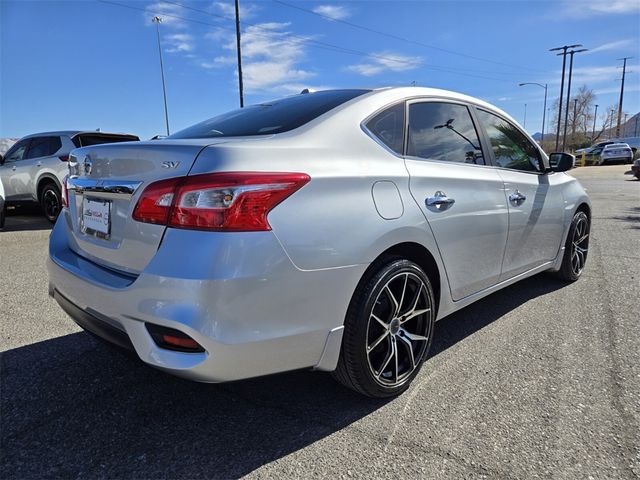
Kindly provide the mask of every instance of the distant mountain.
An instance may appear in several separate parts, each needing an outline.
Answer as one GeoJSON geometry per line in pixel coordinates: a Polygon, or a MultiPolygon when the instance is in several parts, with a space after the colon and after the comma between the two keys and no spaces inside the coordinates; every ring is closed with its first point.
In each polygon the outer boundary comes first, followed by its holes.
{"type": "Polygon", "coordinates": [[[4,155],[9,148],[19,140],[18,138],[0,138],[0,155],[4,155]]]}
{"type": "Polygon", "coordinates": [[[537,141],[540,141],[542,136],[541,132],[536,132],[536,133],[532,135],[532,138],[537,141]]]}

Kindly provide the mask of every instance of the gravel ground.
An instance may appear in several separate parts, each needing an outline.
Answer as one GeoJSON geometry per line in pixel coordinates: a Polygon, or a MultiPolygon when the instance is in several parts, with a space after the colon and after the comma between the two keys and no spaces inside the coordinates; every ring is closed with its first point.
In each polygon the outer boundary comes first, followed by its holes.
{"type": "Polygon", "coordinates": [[[437,323],[432,355],[409,391],[392,401],[374,401],[357,396],[333,382],[327,373],[299,372],[222,385],[195,384],[168,376],[96,341],[81,331],[48,296],[45,264],[49,228],[45,220],[34,212],[12,212],[0,237],[0,350],[0,469],[2,478],[225,478],[246,476],[260,478],[306,477],[473,478],[640,478],[640,307],[640,181],[632,180],[625,166],[581,168],[572,172],[587,188],[595,207],[589,256],[583,279],[569,286],[543,274],[515,284],[437,323]]]}

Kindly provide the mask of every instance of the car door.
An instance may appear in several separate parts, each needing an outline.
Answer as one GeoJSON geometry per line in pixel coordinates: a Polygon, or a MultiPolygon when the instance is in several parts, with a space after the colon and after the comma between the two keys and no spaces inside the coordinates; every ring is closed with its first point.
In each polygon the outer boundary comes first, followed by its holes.
{"type": "Polygon", "coordinates": [[[23,162],[31,140],[32,139],[28,138],[19,141],[13,146],[7,152],[2,165],[0,165],[0,173],[5,191],[5,197],[7,201],[25,200],[26,183],[28,180],[28,172],[23,162]]]}
{"type": "Polygon", "coordinates": [[[410,191],[428,221],[444,263],[452,298],[458,300],[495,284],[499,280],[508,231],[508,213],[503,190],[503,182],[495,168],[487,165],[471,111],[467,105],[451,101],[435,100],[417,100],[408,102],[408,119],[405,161],[410,177],[410,191]]]}
{"type": "Polygon", "coordinates": [[[493,112],[477,109],[477,116],[491,147],[492,160],[505,186],[504,193],[509,212],[509,232],[500,281],[507,279],[555,259],[560,247],[564,226],[564,199],[559,184],[560,174],[551,173],[547,174],[540,171],[541,153],[538,147],[515,124],[493,112]]]}
{"type": "Polygon", "coordinates": [[[26,155],[27,164],[30,170],[30,179],[29,190],[34,196],[36,193],[36,183],[41,173],[46,172],[51,173],[57,176],[59,171],[63,170],[67,170],[67,164],[62,161],[54,154],[60,150],[62,144],[59,136],[42,136],[42,137],[33,137],[26,155]]]}

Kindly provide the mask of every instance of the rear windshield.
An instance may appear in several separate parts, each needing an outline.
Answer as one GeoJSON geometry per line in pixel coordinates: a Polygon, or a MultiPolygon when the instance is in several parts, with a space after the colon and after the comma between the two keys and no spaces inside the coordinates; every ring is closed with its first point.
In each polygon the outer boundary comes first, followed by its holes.
{"type": "Polygon", "coordinates": [[[109,135],[88,133],[90,134],[78,134],[71,139],[76,147],[83,147],[107,143],[115,143],[131,141],[138,141],[139,137],[132,135],[109,135]]]}
{"type": "Polygon", "coordinates": [[[250,106],[220,115],[180,131],[168,137],[174,139],[264,135],[280,133],[292,130],[305,124],[336,107],[370,90],[348,89],[316,92],[296,95],[278,100],[250,106]]]}
{"type": "Polygon", "coordinates": [[[625,148],[629,148],[628,144],[624,143],[617,143],[613,144],[610,144],[606,146],[605,145],[605,149],[614,149],[625,148]]]}

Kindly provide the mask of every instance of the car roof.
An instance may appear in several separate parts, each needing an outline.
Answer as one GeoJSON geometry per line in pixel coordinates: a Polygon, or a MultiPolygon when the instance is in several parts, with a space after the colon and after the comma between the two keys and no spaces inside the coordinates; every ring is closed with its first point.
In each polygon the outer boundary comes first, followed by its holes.
{"type": "Polygon", "coordinates": [[[394,97],[395,100],[408,99],[412,97],[424,97],[443,98],[452,100],[456,100],[466,103],[471,103],[491,111],[499,113],[515,123],[520,124],[512,116],[496,106],[484,100],[461,93],[449,90],[427,87],[386,87],[373,89],[371,92],[355,99],[356,101],[360,98],[368,97],[372,95],[386,95],[390,97],[394,97]]]}
{"type": "Polygon", "coordinates": [[[605,146],[605,148],[610,147],[617,148],[624,147],[628,147],[630,146],[626,143],[620,142],[613,142],[605,146]]]}
{"type": "Polygon", "coordinates": [[[132,134],[115,132],[107,132],[92,130],[63,130],[59,131],[55,131],[43,132],[26,135],[20,139],[25,139],[34,137],[45,136],[66,136],[73,137],[82,134],[110,135],[118,135],[137,136],[132,134]]]}

